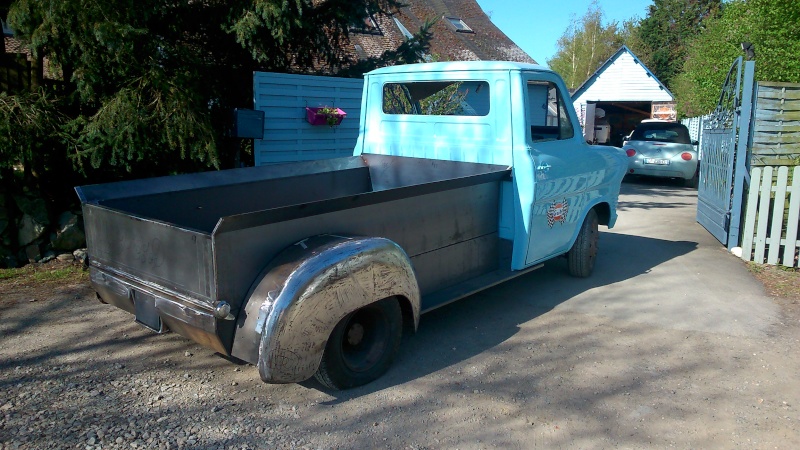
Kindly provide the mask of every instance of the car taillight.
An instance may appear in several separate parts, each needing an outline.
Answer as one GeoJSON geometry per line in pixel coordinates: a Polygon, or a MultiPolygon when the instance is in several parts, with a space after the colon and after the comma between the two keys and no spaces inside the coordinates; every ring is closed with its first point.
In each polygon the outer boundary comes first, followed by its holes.
{"type": "Polygon", "coordinates": [[[691,153],[685,152],[681,154],[681,158],[686,161],[688,161],[692,160],[693,156],[691,153]]]}
{"type": "Polygon", "coordinates": [[[634,157],[632,156],[636,155],[636,151],[633,149],[628,149],[627,148],[626,153],[628,157],[634,157]]]}

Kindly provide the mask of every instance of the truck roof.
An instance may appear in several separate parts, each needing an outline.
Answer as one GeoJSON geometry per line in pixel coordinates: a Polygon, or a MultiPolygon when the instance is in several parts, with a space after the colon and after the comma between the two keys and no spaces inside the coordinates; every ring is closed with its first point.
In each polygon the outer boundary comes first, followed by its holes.
{"type": "Polygon", "coordinates": [[[422,63],[398,65],[380,68],[367,73],[367,75],[378,75],[383,74],[432,72],[453,71],[505,71],[526,70],[551,72],[551,70],[541,65],[508,61],[453,61],[449,62],[422,63]]]}

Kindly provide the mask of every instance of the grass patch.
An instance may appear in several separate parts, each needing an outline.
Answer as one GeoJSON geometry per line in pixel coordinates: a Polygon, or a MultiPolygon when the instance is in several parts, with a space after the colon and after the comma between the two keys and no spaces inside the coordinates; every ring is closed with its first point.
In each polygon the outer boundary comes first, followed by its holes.
{"type": "Polygon", "coordinates": [[[88,280],[88,273],[80,264],[74,263],[51,263],[47,264],[30,264],[21,268],[7,269],[0,269],[0,284],[4,284],[11,283],[15,285],[37,284],[55,282],[79,282],[88,280]]]}

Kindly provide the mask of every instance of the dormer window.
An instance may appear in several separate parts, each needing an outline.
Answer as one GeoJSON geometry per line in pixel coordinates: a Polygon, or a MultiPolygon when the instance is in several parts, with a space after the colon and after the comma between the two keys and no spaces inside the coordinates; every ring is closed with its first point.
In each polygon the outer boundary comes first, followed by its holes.
{"type": "Polygon", "coordinates": [[[367,13],[363,20],[356,23],[350,26],[350,31],[356,33],[379,35],[383,34],[379,27],[378,28],[377,22],[372,14],[367,13]]]}
{"type": "Polygon", "coordinates": [[[355,43],[354,48],[359,60],[364,60],[368,59],[368,56],[366,52],[361,45],[355,43]]]}
{"type": "Polygon", "coordinates": [[[454,27],[455,31],[459,32],[470,33],[475,33],[461,18],[453,17],[446,17],[447,21],[454,27]]]}
{"type": "Polygon", "coordinates": [[[1,19],[0,18],[0,23],[2,23],[2,27],[3,35],[8,36],[12,36],[14,35],[14,31],[12,29],[5,20],[1,19]]]}

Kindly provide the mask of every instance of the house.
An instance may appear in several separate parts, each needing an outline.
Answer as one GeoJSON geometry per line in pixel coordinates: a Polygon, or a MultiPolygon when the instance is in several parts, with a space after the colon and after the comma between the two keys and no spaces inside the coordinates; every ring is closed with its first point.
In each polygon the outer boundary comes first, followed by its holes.
{"type": "Polygon", "coordinates": [[[583,127],[587,141],[621,146],[622,138],[630,133],[641,120],[652,118],[672,121],[676,120],[675,97],[633,53],[628,47],[623,45],[620,49],[599,67],[572,95],[573,104],[583,127]]]}
{"type": "Polygon", "coordinates": [[[391,17],[366,17],[364,26],[352,29],[351,42],[355,55],[360,58],[375,57],[388,50],[397,48],[404,40],[410,38],[427,20],[438,19],[431,30],[433,34],[429,59],[442,61],[477,60],[504,60],[531,63],[537,63],[492,23],[490,19],[475,0],[403,0],[404,6],[391,17]]]}
{"type": "Polygon", "coordinates": [[[52,69],[47,58],[34,58],[27,46],[14,36],[14,32],[4,19],[0,19],[0,23],[2,26],[3,50],[0,54],[0,92],[10,92],[27,91],[31,89],[53,81],[57,76],[56,71],[52,69]]]}
{"type": "MultiPolygon", "coordinates": [[[[254,157],[256,165],[305,160],[351,156],[359,131],[362,79],[256,72],[254,76],[254,110],[264,111],[265,119],[263,138],[254,140],[254,157]],[[342,108],[348,114],[340,126],[333,127],[313,127],[306,122],[305,107],[332,106],[342,108]]],[[[380,56],[384,51],[396,49],[428,20],[438,19],[431,29],[433,35],[427,59],[432,61],[487,60],[505,60],[529,63],[537,63],[494,25],[475,0],[403,0],[404,6],[391,17],[369,16],[351,30],[350,40],[351,54],[360,59],[380,56]]]]}

